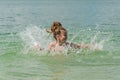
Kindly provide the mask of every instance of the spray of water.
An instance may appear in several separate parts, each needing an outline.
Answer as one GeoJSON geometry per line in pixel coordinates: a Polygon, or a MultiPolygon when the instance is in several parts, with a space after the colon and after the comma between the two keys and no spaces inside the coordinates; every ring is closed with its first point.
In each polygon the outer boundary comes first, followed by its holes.
{"type": "Polygon", "coordinates": [[[93,46],[89,49],[94,50],[103,50],[103,47],[105,40],[100,40],[102,41],[97,42],[97,36],[101,33],[99,31],[94,35],[95,36],[91,38],[91,40],[90,44],[93,44],[93,46]]]}
{"type": "MultiPolygon", "coordinates": [[[[23,31],[20,33],[20,36],[23,41],[24,45],[23,44],[24,48],[22,51],[22,53],[27,54],[31,52],[41,55],[46,55],[48,53],[47,50],[49,44],[52,40],[52,36],[49,36],[48,32],[47,34],[44,28],[43,30],[41,27],[34,26],[32,27],[28,27],[23,31]],[[43,48],[46,50],[41,51],[38,49],[43,48]],[[36,52],[32,52],[34,51],[36,50],[36,52]]],[[[103,48],[104,40],[102,40],[99,42],[97,42],[97,36],[98,36],[100,32],[96,33],[91,39],[90,43],[92,46],[88,49],[93,50],[102,50],[103,48]]],[[[51,52],[50,55],[62,54],[67,55],[67,52],[68,54],[71,49],[72,51],[72,53],[76,53],[76,54],[80,53],[83,49],[77,50],[72,49],[69,47],[65,47],[63,52],[51,52]]],[[[77,35],[73,36],[72,40],[69,40],[73,42],[73,39],[76,37],[78,37],[78,33],[77,35]]],[[[83,41],[82,43],[84,43],[83,41]]]]}
{"type": "Polygon", "coordinates": [[[38,48],[36,47],[40,48],[38,47],[45,48],[46,48],[51,40],[51,38],[47,36],[50,35],[46,33],[45,30],[36,26],[32,26],[34,27],[28,27],[23,31],[20,33],[20,36],[23,41],[24,45],[24,50],[21,52],[26,54],[29,53],[30,50],[34,48],[38,48]]]}

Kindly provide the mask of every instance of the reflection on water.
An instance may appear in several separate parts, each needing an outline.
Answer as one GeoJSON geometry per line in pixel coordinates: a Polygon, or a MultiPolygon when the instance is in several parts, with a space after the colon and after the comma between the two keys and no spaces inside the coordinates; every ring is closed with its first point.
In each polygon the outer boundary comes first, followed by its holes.
{"type": "Polygon", "coordinates": [[[53,65],[52,68],[50,69],[53,73],[53,77],[52,80],[62,80],[63,79],[65,74],[66,74],[66,70],[63,65],[61,66],[59,65],[54,67],[53,65]]]}
{"type": "Polygon", "coordinates": [[[68,70],[66,66],[62,64],[65,64],[66,63],[66,59],[68,59],[63,55],[55,55],[51,58],[50,56],[49,59],[43,60],[42,61],[46,64],[48,65],[49,69],[51,72],[52,76],[50,80],[63,80],[66,73],[68,73],[68,70]]]}

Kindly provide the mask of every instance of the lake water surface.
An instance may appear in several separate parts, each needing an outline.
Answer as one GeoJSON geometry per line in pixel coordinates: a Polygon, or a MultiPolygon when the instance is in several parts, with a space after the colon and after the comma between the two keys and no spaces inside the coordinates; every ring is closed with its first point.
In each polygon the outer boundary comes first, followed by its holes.
{"type": "Polygon", "coordinates": [[[80,0],[1,0],[0,3],[0,80],[120,80],[120,1],[118,0],[80,0]],[[53,21],[57,21],[56,20],[61,22],[64,27],[68,30],[68,41],[76,43],[94,44],[96,46],[89,50],[87,49],[73,50],[68,50],[58,55],[57,52],[53,53],[49,53],[46,51],[41,51],[43,52],[33,50],[31,45],[35,42],[37,42],[45,48],[48,46],[49,42],[53,40],[53,37],[45,32],[45,29],[50,27],[53,21]]]}

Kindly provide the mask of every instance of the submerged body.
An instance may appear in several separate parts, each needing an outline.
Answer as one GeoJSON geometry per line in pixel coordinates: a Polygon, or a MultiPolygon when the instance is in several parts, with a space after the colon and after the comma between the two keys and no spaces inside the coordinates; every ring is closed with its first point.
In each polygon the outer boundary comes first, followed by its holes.
{"type": "Polygon", "coordinates": [[[62,45],[60,45],[55,41],[54,41],[50,43],[48,47],[49,48],[45,48],[47,49],[41,47],[39,44],[35,43],[33,47],[37,50],[40,51],[45,50],[50,52],[51,51],[55,51],[53,52],[60,51],[64,51],[69,48],[76,49],[91,49],[95,46],[91,44],[75,44],[70,42],[66,42],[62,45]]]}
{"type": "Polygon", "coordinates": [[[54,51],[58,51],[65,50],[65,48],[69,48],[78,49],[83,49],[88,48],[86,49],[90,49],[94,46],[91,44],[75,44],[70,42],[66,42],[62,45],[59,45],[57,42],[53,41],[55,42],[51,42],[49,45],[48,50],[51,51],[51,50],[54,51]]]}

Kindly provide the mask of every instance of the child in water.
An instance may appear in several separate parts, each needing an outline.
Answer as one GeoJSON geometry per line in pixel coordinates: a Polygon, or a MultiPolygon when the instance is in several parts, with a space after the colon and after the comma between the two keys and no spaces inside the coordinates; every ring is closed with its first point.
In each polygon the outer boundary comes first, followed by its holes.
{"type": "MultiPolygon", "coordinates": [[[[54,35],[53,36],[55,40],[56,41],[50,42],[48,49],[48,51],[62,51],[66,48],[64,47],[67,46],[77,49],[85,48],[89,48],[92,46],[88,44],[75,44],[71,42],[67,42],[67,30],[64,28],[63,28],[61,23],[57,21],[53,22],[53,24],[51,26],[50,30],[45,30],[49,33],[54,35]]],[[[35,48],[41,50],[43,50],[43,48],[42,48],[37,44],[35,44],[35,48]]]]}
{"type": "Polygon", "coordinates": [[[49,33],[53,33],[53,35],[55,39],[55,41],[51,42],[49,45],[49,46],[48,50],[52,50],[52,49],[57,50],[61,49],[60,50],[64,49],[64,46],[68,46],[76,49],[85,48],[90,48],[91,45],[87,44],[76,44],[69,42],[71,43],[67,42],[67,30],[64,28],[63,28],[61,23],[57,21],[53,22],[53,23],[50,30],[45,30],[49,33]]]}

